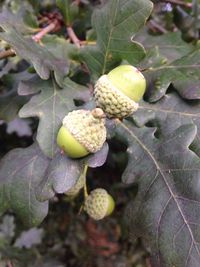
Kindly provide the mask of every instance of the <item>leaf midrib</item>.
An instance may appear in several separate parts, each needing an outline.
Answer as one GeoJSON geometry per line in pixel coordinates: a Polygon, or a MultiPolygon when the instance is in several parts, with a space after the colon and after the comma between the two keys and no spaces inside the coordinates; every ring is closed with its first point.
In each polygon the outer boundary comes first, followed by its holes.
{"type": "MultiPolygon", "coordinates": [[[[191,241],[192,243],[191,245],[188,253],[190,253],[190,252],[192,245],[194,246],[200,258],[200,252],[196,242],[194,238],[194,236],[189,224],[188,224],[187,220],[184,215],[184,213],[181,208],[175,195],[167,181],[163,172],[156,160],[152,154],[149,150],[140,140],[124,123],[120,122],[119,123],[121,126],[123,128],[130,134],[132,138],[136,140],[136,141],[142,148],[150,157],[154,163],[158,172],[160,172],[161,176],[162,177],[165,184],[169,193],[170,193],[170,197],[167,201],[165,205],[165,207],[162,213],[162,215],[166,208],[166,207],[169,203],[172,197],[174,201],[183,220],[183,221],[187,228],[191,237],[191,241]]],[[[155,180],[154,178],[154,183],[159,176],[158,174],[155,180]]],[[[187,260],[188,262],[188,258],[187,256],[187,260]]],[[[158,236],[157,237],[158,239],[158,236]]],[[[187,265],[187,262],[186,263],[187,265]]]]}

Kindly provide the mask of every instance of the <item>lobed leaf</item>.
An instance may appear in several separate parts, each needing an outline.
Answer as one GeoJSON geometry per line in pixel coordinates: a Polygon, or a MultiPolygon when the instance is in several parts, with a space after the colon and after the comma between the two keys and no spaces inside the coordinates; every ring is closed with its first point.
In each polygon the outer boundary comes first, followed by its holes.
{"type": "Polygon", "coordinates": [[[19,115],[21,118],[32,117],[38,117],[40,121],[37,132],[37,136],[36,138],[38,142],[40,147],[46,156],[53,158],[57,150],[56,140],[56,136],[60,126],[63,118],[70,111],[76,108],[74,100],[79,100],[86,101],[89,97],[89,93],[87,89],[83,86],[81,86],[67,78],[63,82],[63,89],[58,88],[57,84],[53,80],[45,81],[36,78],[31,80],[27,82],[21,82],[18,89],[19,93],[20,94],[24,95],[32,93],[38,93],[33,95],[30,101],[20,110],[19,115]]]}
{"type": "Polygon", "coordinates": [[[0,27],[4,30],[0,34],[0,38],[7,42],[14,50],[20,57],[26,60],[33,65],[36,71],[41,78],[45,80],[49,79],[51,71],[54,72],[57,83],[61,86],[65,75],[67,74],[67,62],[61,58],[55,56],[44,47],[40,46],[40,45],[33,41],[31,37],[25,37],[20,30],[24,25],[21,21],[19,26],[19,24],[12,23],[13,20],[15,20],[15,16],[11,14],[8,17],[3,11],[0,15],[0,27]]]}
{"type": "Polygon", "coordinates": [[[33,226],[39,224],[44,219],[48,212],[48,202],[40,202],[37,200],[35,195],[37,187],[44,175],[47,167],[49,163],[49,159],[46,158],[39,148],[37,144],[33,144],[33,145],[29,147],[24,149],[20,148],[15,149],[11,151],[1,160],[0,165],[0,214],[11,208],[20,218],[23,223],[29,226],[33,226]]]}
{"type": "Polygon", "coordinates": [[[159,136],[159,131],[161,131],[170,134],[179,127],[184,124],[188,124],[192,123],[197,126],[197,133],[193,142],[191,146],[193,150],[200,157],[200,101],[190,103],[182,100],[176,93],[171,93],[164,96],[159,102],[152,104],[145,102],[141,102],[139,109],[136,113],[132,116],[137,126],[141,127],[145,125],[150,123],[156,127],[158,127],[157,133],[159,136]]]}
{"type": "Polygon", "coordinates": [[[122,59],[127,60],[130,64],[134,64],[140,61],[145,56],[144,48],[138,43],[133,41],[133,38],[137,31],[144,25],[152,10],[153,4],[147,0],[135,1],[137,0],[109,0],[104,6],[94,11],[92,18],[92,25],[96,32],[97,36],[97,46],[92,46],[84,47],[81,52],[81,55],[84,61],[87,65],[94,79],[105,73],[115,65],[119,63],[122,59]]]}
{"type": "Polygon", "coordinates": [[[82,175],[86,176],[87,166],[93,168],[101,166],[105,163],[107,157],[108,151],[108,145],[109,144],[105,143],[102,148],[102,149],[95,153],[83,158],[77,159],[72,159],[68,157],[64,154],[58,152],[52,160],[47,169],[46,174],[38,188],[37,193],[37,197],[40,201],[44,201],[52,198],[56,193],[61,194],[65,193],[73,187],[82,175]]]}
{"type": "MultiPolygon", "coordinates": [[[[160,99],[164,96],[171,83],[181,96],[186,99],[200,99],[200,85],[199,81],[200,69],[200,52],[199,54],[200,49],[199,45],[192,48],[192,46],[181,46],[176,49],[172,49],[171,57],[176,58],[176,59],[170,62],[169,52],[166,48],[161,45],[159,47],[159,41],[158,37],[152,37],[151,36],[152,41],[155,38],[153,44],[158,40],[158,44],[157,59],[160,59],[156,62],[157,64],[155,66],[155,60],[151,49],[147,55],[147,59],[144,59],[144,62],[140,62],[140,65],[145,69],[143,74],[144,74],[147,80],[148,88],[147,96],[149,102],[154,102],[160,99]],[[179,56],[181,52],[182,56],[179,56]],[[160,60],[160,64],[158,64],[160,60]],[[149,63],[152,62],[152,64],[149,63]]],[[[159,37],[163,42],[169,37],[164,35],[163,37],[159,37]]],[[[155,50],[153,50],[155,55],[155,50]]]]}
{"type": "Polygon", "coordinates": [[[196,126],[192,124],[186,124],[179,127],[170,133],[160,132],[159,138],[156,135],[156,128],[150,128],[146,127],[140,128],[135,127],[131,121],[124,121],[124,123],[119,123],[116,130],[119,136],[127,138],[128,147],[127,151],[128,155],[128,164],[123,175],[123,181],[126,183],[136,183],[138,186],[138,191],[135,198],[128,207],[126,213],[126,217],[132,237],[136,237],[140,236],[144,238],[146,243],[151,249],[152,265],[156,267],[162,267],[173,266],[180,267],[185,266],[192,267],[199,266],[200,260],[200,249],[199,245],[200,239],[199,232],[200,228],[200,192],[199,188],[200,166],[200,158],[188,148],[194,139],[197,131],[196,126]]]}

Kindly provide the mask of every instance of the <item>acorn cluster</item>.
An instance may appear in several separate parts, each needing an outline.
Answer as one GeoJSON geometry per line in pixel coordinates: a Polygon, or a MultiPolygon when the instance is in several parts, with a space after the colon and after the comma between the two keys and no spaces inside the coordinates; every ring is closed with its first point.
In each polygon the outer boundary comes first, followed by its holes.
{"type": "MultiPolygon", "coordinates": [[[[102,75],[95,84],[94,93],[94,99],[97,107],[93,110],[75,110],[69,113],[63,118],[62,125],[59,130],[57,136],[57,144],[66,155],[72,158],[81,158],[91,153],[95,153],[101,149],[106,139],[105,117],[110,119],[113,118],[122,119],[130,115],[138,109],[138,103],[144,94],[146,86],[146,82],[144,77],[138,69],[130,65],[122,65],[110,71],[107,75],[102,75]]],[[[110,195],[103,189],[99,188],[94,190],[85,198],[84,209],[88,214],[91,217],[96,220],[102,219],[113,211],[114,207],[114,201],[110,195]]],[[[81,176],[73,188],[65,194],[72,195],[76,195],[83,187],[85,183],[85,177],[81,176]]]]}

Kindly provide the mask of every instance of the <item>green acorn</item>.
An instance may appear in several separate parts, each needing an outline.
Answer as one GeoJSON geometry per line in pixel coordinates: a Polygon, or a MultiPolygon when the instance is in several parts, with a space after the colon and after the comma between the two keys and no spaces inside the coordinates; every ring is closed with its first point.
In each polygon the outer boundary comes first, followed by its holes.
{"type": "Polygon", "coordinates": [[[80,191],[84,186],[86,178],[85,176],[80,176],[78,180],[74,186],[69,190],[65,192],[65,196],[66,195],[70,197],[76,197],[80,191]]]}
{"type": "Polygon", "coordinates": [[[84,204],[84,209],[90,217],[94,219],[95,220],[100,220],[109,215],[113,212],[115,205],[114,201],[111,195],[110,196],[106,190],[101,188],[96,188],[98,189],[93,190],[87,197],[84,204]]]}
{"type": "Polygon", "coordinates": [[[80,191],[84,186],[86,181],[86,177],[87,169],[88,169],[87,164],[84,168],[83,172],[80,176],[75,184],[72,188],[65,192],[65,195],[71,198],[76,197],[80,191]]]}
{"type": "Polygon", "coordinates": [[[140,71],[136,68],[130,65],[122,65],[110,71],[107,75],[102,75],[98,80],[95,85],[94,95],[95,101],[98,107],[102,108],[108,117],[113,118],[123,118],[129,115],[138,109],[138,103],[143,96],[145,91],[146,86],[146,82],[144,77],[140,71]]]}
{"type": "Polygon", "coordinates": [[[104,125],[104,116],[105,116],[103,112],[99,107],[91,111],[85,110],[76,110],[69,113],[63,118],[62,125],[57,135],[57,144],[69,157],[74,158],[78,158],[86,156],[90,153],[94,153],[101,149],[102,146],[106,139],[106,129],[104,125]]]}

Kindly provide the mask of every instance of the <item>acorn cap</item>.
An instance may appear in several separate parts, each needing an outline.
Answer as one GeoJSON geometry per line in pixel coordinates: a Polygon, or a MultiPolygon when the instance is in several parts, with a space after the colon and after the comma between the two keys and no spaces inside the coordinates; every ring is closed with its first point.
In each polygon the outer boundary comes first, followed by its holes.
{"type": "Polygon", "coordinates": [[[113,199],[111,195],[109,195],[105,189],[99,188],[94,190],[93,190],[86,199],[85,201],[84,208],[88,215],[95,220],[100,220],[109,215],[113,212],[115,204],[113,199]]]}
{"type": "Polygon", "coordinates": [[[103,112],[99,107],[91,111],[85,110],[76,110],[71,112],[66,115],[62,121],[63,125],[59,131],[58,136],[65,135],[69,141],[64,147],[61,141],[59,145],[59,137],[57,140],[58,145],[63,148],[66,153],[70,156],[77,157],[73,155],[79,154],[73,151],[79,143],[77,150],[82,149],[81,157],[90,153],[94,153],[101,149],[102,146],[106,139],[106,129],[104,125],[104,116],[105,116],[103,112]],[[76,146],[75,143],[73,143],[76,142],[76,146]]]}
{"type": "Polygon", "coordinates": [[[126,117],[138,109],[138,103],[137,103],[124,94],[114,86],[110,80],[109,81],[108,75],[102,75],[98,80],[95,85],[94,95],[95,101],[98,107],[102,108],[105,113],[106,113],[108,117],[113,118],[111,117],[120,118],[126,117]]]}

